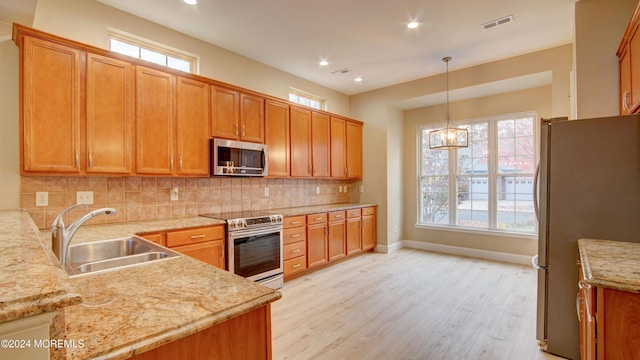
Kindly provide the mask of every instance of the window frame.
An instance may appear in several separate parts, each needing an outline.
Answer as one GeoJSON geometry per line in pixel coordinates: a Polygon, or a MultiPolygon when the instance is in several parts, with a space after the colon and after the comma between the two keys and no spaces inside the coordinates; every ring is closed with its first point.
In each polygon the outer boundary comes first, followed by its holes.
{"type": "MultiPolygon", "coordinates": [[[[110,52],[111,50],[111,40],[113,39],[143,49],[161,54],[167,57],[171,57],[180,60],[184,61],[190,64],[190,70],[186,73],[199,74],[199,63],[200,59],[198,55],[194,54],[159,43],[142,37],[127,33],[117,29],[109,28],[107,31],[107,41],[110,52]]],[[[164,66],[169,69],[180,71],[182,70],[153,62],[149,62],[160,66],[164,66]]],[[[142,61],[149,61],[142,59],[139,54],[138,57],[132,57],[142,61]]],[[[114,51],[115,52],[124,56],[131,56],[129,55],[114,51]]]]}
{"type": "MultiPolygon", "coordinates": [[[[498,197],[497,180],[499,176],[510,175],[501,173],[496,169],[499,163],[497,150],[498,146],[498,132],[497,125],[499,121],[529,117],[533,118],[533,164],[539,164],[539,118],[536,111],[524,112],[498,115],[452,122],[453,126],[466,126],[484,122],[488,123],[487,145],[488,157],[488,169],[486,177],[488,182],[488,228],[461,226],[457,224],[458,207],[456,190],[458,174],[458,150],[449,151],[448,169],[449,183],[448,193],[449,203],[449,224],[422,223],[423,196],[422,185],[422,178],[430,175],[422,174],[423,156],[423,132],[443,127],[445,123],[433,124],[421,124],[416,127],[416,167],[417,173],[416,180],[417,200],[416,219],[415,228],[434,229],[474,234],[491,235],[534,239],[538,238],[537,225],[532,232],[503,229],[497,228],[498,206],[498,197]]],[[[535,171],[530,174],[514,175],[514,177],[527,175],[534,176],[535,171]]]]}
{"type": "Polygon", "coordinates": [[[289,88],[288,97],[288,101],[317,110],[326,111],[327,107],[327,103],[326,99],[316,95],[297,89],[293,88],[289,88]],[[295,96],[319,103],[319,107],[310,106],[297,101],[291,100],[291,95],[295,95],[295,96]]]}

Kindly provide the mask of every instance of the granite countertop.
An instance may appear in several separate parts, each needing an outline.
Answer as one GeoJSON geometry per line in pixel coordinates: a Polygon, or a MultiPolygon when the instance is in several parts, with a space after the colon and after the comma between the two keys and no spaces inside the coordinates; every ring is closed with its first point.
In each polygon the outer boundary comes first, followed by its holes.
{"type": "Polygon", "coordinates": [[[81,297],[71,285],[63,279],[66,275],[60,267],[54,266],[53,254],[45,249],[39,239],[39,232],[28,213],[20,210],[5,210],[0,212],[0,278],[0,323],[38,314],[58,310],[81,302],[81,297]]]}
{"type": "Polygon", "coordinates": [[[592,239],[579,239],[578,243],[582,270],[585,277],[585,283],[593,286],[607,288],[635,293],[640,293],[640,243],[592,239]]]}

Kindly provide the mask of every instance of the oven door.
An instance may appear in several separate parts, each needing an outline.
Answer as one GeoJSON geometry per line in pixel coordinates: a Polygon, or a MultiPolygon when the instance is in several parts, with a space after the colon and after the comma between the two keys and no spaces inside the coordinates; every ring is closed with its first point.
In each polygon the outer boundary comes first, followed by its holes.
{"type": "Polygon", "coordinates": [[[257,229],[230,231],[228,237],[228,253],[229,271],[233,273],[254,281],[260,281],[269,277],[283,273],[283,230],[281,226],[257,229]]]}

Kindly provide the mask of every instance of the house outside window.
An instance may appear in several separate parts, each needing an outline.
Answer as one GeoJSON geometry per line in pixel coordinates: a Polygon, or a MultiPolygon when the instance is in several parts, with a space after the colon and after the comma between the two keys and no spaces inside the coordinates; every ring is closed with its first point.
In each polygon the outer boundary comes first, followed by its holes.
{"type": "Polygon", "coordinates": [[[538,230],[533,204],[533,178],[537,161],[537,115],[533,113],[525,113],[460,122],[456,125],[469,130],[469,147],[456,150],[430,150],[428,144],[428,133],[437,126],[426,126],[418,128],[419,192],[418,225],[429,226],[442,226],[455,228],[533,234],[538,230]]]}
{"type": "Polygon", "coordinates": [[[289,101],[292,102],[320,110],[326,110],[326,100],[318,96],[314,95],[295,89],[291,88],[289,92],[289,101]]]}

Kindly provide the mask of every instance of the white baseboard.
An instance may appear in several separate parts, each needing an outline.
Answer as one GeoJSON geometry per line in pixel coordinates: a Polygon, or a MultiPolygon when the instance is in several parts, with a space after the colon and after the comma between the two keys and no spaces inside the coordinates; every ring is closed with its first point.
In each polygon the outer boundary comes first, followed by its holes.
{"type": "Polygon", "coordinates": [[[377,245],[375,251],[378,252],[387,253],[395,251],[401,248],[411,248],[429,251],[452,254],[472,257],[493,260],[513,263],[526,265],[531,264],[531,258],[530,256],[485,250],[454,246],[411,240],[402,240],[402,241],[394,243],[388,246],[384,245],[377,245]]]}

